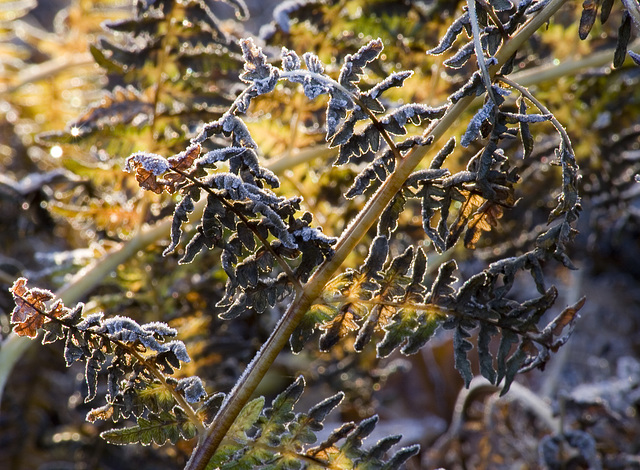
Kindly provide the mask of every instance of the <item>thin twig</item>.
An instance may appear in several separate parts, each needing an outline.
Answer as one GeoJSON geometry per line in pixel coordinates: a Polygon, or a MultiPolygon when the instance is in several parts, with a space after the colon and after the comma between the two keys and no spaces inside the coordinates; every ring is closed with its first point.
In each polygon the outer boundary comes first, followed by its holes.
{"type": "Polygon", "coordinates": [[[467,0],[468,12],[472,30],[472,36],[477,62],[485,88],[490,99],[496,106],[496,111],[497,113],[498,102],[492,88],[491,77],[485,61],[484,54],[481,43],[481,34],[478,22],[476,7],[476,0],[467,0]]]}
{"type": "Polygon", "coordinates": [[[84,54],[69,54],[52,59],[23,69],[17,75],[17,82],[11,85],[6,85],[0,88],[0,94],[9,94],[15,92],[25,85],[43,80],[75,67],[95,65],[95,61],[93,57],[89,52],[84,54]]]}

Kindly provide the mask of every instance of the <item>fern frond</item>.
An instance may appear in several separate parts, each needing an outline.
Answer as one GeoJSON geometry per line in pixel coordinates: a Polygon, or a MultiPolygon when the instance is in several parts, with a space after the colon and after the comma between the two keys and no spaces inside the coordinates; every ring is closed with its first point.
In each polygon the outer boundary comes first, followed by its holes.
{"type": "Polygon", "coordinates": [[[135,442],[150,443],[175,442],[180,437],[188,439],[203,431],[204,427],[191,405],[209,400],[203,384],[199,377],[176,378],[171,377],[181,364],[191,361],[182,341],[172,339],[178,332],[160,321],[140,325],[127,317],[104,318],[102,312],[82,317],[82,303],[73,309],[66,308],[59,300],[49,307],[45,304],[55,298],[51,292],[36,288],[28,290],[26,278],[19,278],[10,289],[16,304],[12,317],[13,330],[17,335],[35,337],[41,328],[44,332],[42,343],[64,341],[64,355],[67,367],[78,361],[85,363],[85,379],[88,389],[85,402],[96,399],[99,373],[106,368],[107,384],[106,404],[89,412],[86,419],[119,420],[132,417],[139,423],[135,426],[104,432],[105,439],[120,444],[135,442]]]}
{"type": "Polygon", "coordinates": [[[219,133],[230,135],[233,141],[232,146],[210,152],[200,157],[201,145],[195,142],[185,151],[168,159],[152,154],[138,153],[128,157],[126,165],[143,187],[155,192],[183,192],[184,198],[175,208],[170,246],[165,251],[165,256],[177,247],[187,215],[193,209],[192,198],[199,199],[201,190],[207,194],[207,204],[195,235],[188,243],[180,263],[189,263],[204,247],[221,249],[222,266],[229,277],[225,296],[218,305],[235,305],[225,317],[234,317],[237,312],[255,307],[261,313],[268,304],[272,306],[291,290],[286,284],[297,288],[301,279],[305,279],[315,267],[331,254],[331,246],[335,240],[322,234],[320,230],[310,227],[311,215],[305,212],[299,218],[294,215],[300,211],[300,198],[280,198],[263,186],[279,186],[279,181],[273,173],[260,166],[253,150],[256,146],[245,125],[236,117],[227,115],[220,120],[207,126],[198,141],[219,133]],[[273,271],[269,259],[277,261],[287,277],[278,279],[265,277],[273,271]],[[217,162],[228,160],[233,173],[219,172],[208,174],[206,169],[216,169],[217,162]],[[301,246],[305,248],[305,253],[295,273],[285,259],[299,258],[301,246]],[[238,232],[225,238],[228,230],[238,232]],[[277,239],[270,241],[271,235],[277,239]]]}
{"type": "Polygon", "coordinates": [[[101,437],[111,444],[123,445],[137,443],[148,445],[152,443],[162,445],[168,441],[175,445],[181,439],[191,439],[197,435],[197,428],[193,424],[184,414],[180,408],[176,408],[173,412],[165,412],[158,415],[150,413],[147,418],[138,418],[137,425],[133,426],[105,431],[101,433],[101,437]]]}
{"type": "Polygon", "coordinates": [[[297,413],[292,410],[303,392],[305,384],[303,377],[299,377],[296,381],[274,399],[270,407],[264,409],[264,398],[258,398],[247,403],[223,440],[217,451],[209,462],[207,468],[235,469],[240,468],[255,468],[266,465],[274,469],[297,469],[318,470],[338,467],[363,469],[384,468],[397,468],[418,451],[419,446],[415,445],[399,449],[387,461],[383,460],[390,448],[400,440],[400,436],[385,438],[369,449],[362,449],[363,440],[373,429],[378,419],[375,415],[357,425],[349,423],[336,430],[324,441],[315,447],[309,447],[317,441],[317,433],[322,430],[325,417],[342,401],[344,394],[339,393],[313,406],[308,412],[297,413]]]}
{"type": "Polygon", "coordinates": [[[479,329],[477,344],[481,374],[496,385],[503,381],[503,394],[507,391],[516,374],[539,366],[548,360],[550,351],[566,341],[572,330],[583,301],[566,309],[556,319],[541,328],[538,324],[543,313],[551,307],[557,295],[555,287],[542,292],[543,296],[520,303],[506,297],[518,270],[531,270],[538,283],[537,258],[531,253],[496,264],[470,278],[457,289],[456,265],[454,261],[445,262],[440,267],[430,289],[425,288],[426,257],[420,248],[414,253],[411,248],[382,267],[388,252],[385,248],[384,237],[379,236],[374,243],[369,257],[370,261],[357,270],[351,270],[335,278],[328,284],[321,301],[312,307],[291,337],[291,347],[297,353],[316,328],[324,331],[320,339],[320,350],[327,350],[352,331],[358,331],[354,347],[355,351],[361,351],[377,331],[384,331],[384,336],[377,344],[378,355],[383,358],[399,347],[404,354],[413,354],[426,344],[439,327],[453,330],[455,365],[467,384],[473,377],[473,369],[467,353],[474,347],[470,340],[474,329],[479,329]],[[488,348],[493,335],[501,338],[500,346],[495,356],[488,348]]]}

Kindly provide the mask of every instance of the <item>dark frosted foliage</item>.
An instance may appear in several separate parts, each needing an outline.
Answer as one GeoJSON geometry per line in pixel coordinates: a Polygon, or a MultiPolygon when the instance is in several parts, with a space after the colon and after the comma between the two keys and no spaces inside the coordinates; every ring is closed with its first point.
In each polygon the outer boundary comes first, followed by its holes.
{"type": "MultiPolygon", "coordinates": [[[[289,1],[280,3],[257,37],[242,29],[250,11],[243,1],[136,0],[126,13],[115,5],[85,56],[101,68],[90,84],[101,90],[100,99],[87,104],[63,130],[42,127],[37,135],[22,139],[29,155],[65,156],[60,168],[38,179],[1,182],[4,194],[17,200],[71,240],[92,233],[92,246],[120,257],[107,268],[88,266],[82,272],[93,284],[81,291],[29,288],[26,284],[54,285],[69,278],[27,268],[12,285],[13,310],[5,325],[15,339],[38,338],[44,346],[56,342],[67,367],[81,364],[85,403],[97,404],[85,414],[110,444],[170,445],[187,469],[396,469],[421,452],[420,446],[386,430],[373,410],[379,405],[389,415],[405,404],[374,398],[392,373],[417,364],[429,373],[435,344],[446,343],[455,382],[471,390],[455,404],[453,425],[432,450],[446,460],[461,438],[464,414],[475,393],[489,391],[527,401],[531,415],[540,414],[552,432],[536,441],[535,458],[522,466],[571,467],[561,450],[570,446],[580,464],[602,469],[601,447],[590,433],[577,427],[566,433],[517,380],[519,374],[543,368],[574,333],[586,298],[567,294],[555,285],[585,261],[573,247],[581,242],[578,232],[634,205],[639,117],[620,105],[622,131],[606,141],[614,157],[599,164],[620,173],[591,173],[585,187],[579,164],[595,136],[571,130],[572,120],[591,105],[599,113],[593,129],[610,129],[616,105],[604,106],[589,90],[579,97],[582,108],[564,110],[554,94],[528,85],[555,55],[554,37],[572,29],[584,41],[600,17],[599,41],[610,43],[612,67],[625,71],[624,80],[636,86],[639,60],[630,37],[640,18],[637,2],[587,1],[554,25],[562,0],[393,2],[379,1],[289,1]],[[116,272],[88,307],[78,301],[110,271],[116,272]],[[620,26],[609,30],[610,15],[620,26]]],[[[463,465],[487,468],[504,459],[489,435],[481,438],[483,466],[472,458],[463,465]]],[[[18,110],[31,100],[11,95],[40,77],[36,74],[7,87],[7,109],[18,110]]],[[[592,392],[566,398],[572,405],[606,403],[592,392]]],[[[7,18],[30,11],[30,2],[12,2],[7,18]]],[[[615,100],[637,103],[636,93],[617,87],[615,100]]],[[[2,133],[28,128],[12,118],[0,126],[2,133]]],[[[624,418],[626,412],[602,405],[602,415],[624,418]]],[[[73,6],[59,23],[79,18],[73,6]]],[[[633,381],[639,372],[625,362],[633,381]]],[[[583,87],[602,87],[596,78],[583,87]]]]}

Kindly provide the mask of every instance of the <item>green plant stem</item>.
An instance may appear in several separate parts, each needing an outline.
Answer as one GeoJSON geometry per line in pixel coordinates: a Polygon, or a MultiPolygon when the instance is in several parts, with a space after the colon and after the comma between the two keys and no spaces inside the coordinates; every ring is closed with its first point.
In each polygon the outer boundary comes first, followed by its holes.
{"type": "MultiPolygon", "coordinates": [[[[294,300],[276,326],[273,332],[249,365],[225,400],[206,436],[199,442],[185,468],[187,470],[204,470],[239,413],[250,398],[256,388],[288,341],[290,336],[313,302],[321,293],[327,283],[369,229],[377,220],[407,178],[427,154],[432,146],[421,146],[409,152],[340,237],[333,257],[321,265],[294,300]]],[[[554,13],[564,4],[567,0],[551,0],[538,14],[522,26],[514,35],[512,39],[504,44],[495,56],[498,62],[488,70],[492,77],[499,69],[538,28],[545,24],[554,13]]],[[[428,133],[425,137],[435,143],[441,138],[474,100],[472,95],[460,100],[449,108],[447,112],[428,133]]]]}

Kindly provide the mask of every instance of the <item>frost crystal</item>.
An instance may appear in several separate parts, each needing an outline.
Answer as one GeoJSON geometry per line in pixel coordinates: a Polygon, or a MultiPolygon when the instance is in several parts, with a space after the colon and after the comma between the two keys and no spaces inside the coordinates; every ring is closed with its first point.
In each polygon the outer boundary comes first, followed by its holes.
{"type": "Polygon", "coordinates": [[[318,74],[324,74],[324,69],[321,61],[315,54],[307,52],[303,56],[307,69],[311,72],[318,74]]]}
{"type": "Polygon", "coordinates": [[[176,390],[182,392],[186,400],[190,403],[195,403],[199,401],[207,395],[202,382],[200,378],[195,376],[180,379],[176,387],[176,390]]]}
{"type": "Polygon", "coordinates": [[[395,72],[381,82],[380,82],[370,90],[367,93],[367,95],[374,99],[378,98],[383,92],[392,87],[397,87],[402,86],[403,82],[412,75],[413,75],[413,71],[402,71],[400,72],[395,72]]]}
{"type": "Polygon", "coordinates": [[[466,148],[479,136],[482,123],[486,120],[491,118],[494,107],[493,101],[489,100],[474,116],[470,121],[466,131],[461,140],[461,145],[466,148]]]}
{"type": "Polygon", "coordinates": [[[97,331],[100,333],[106,333],[110,335],[118,334],[124,331],[128,331],[139,335],[144,333],[140,325],[128,317],[116,316],[103,321],[101,328],[97,331]]]}
{"type": "Polygon", "coordinates": [[[195,163],[198,166],[210,165],[216,162],[224,161],[232,157],[240,155],[248,150],[244,147],[228,147],[226,148],[216,149],[207,153],[201,157],[196,160],[195,163]]]}
{"type": "Polygon", "coordinates": [[[77,324],[77,328],[81,330],[86,330],[91,327],[99,325],[103,317],[103,312],[98,313],[90,314],[84,320],[77,324]]]}
{"type": "Polygon", "coordinates": [[[147,348],[153,350],[157,352],[164,352],[168,350],[167,346],[159,343],[153,336],[151,333],[146,335],[141,335],[136,337],[135,339],[139,340],[141,344],[142,344],[147,348]]]}
{"type": "Polygon", "coordinates": [[[316,228],[308,227],[303,227],[302,229],[296,230],[293,234],[294,236],[302,238],[306,242],[314,240],[318,240],[326,244],[336,244],[336,237],[329,237],[320,230],[316,228]]]}
{"type": "Polygon", "coordinates": [[[135,167],[131,165],[133,161],[138,163],[146,170],[157,176],[161,175],[170,169],[169,162],[163,157],[157,154],[142,152],[137,152],[128,157],[125,164],[125,170],[129,172],[135,171],[135,167]]]}
{"type": "Polygon", "coordinates": [[[281,52],[282,64],[284,71],[294,71],[300,69],[301,63],[299,58],[297,54],[293,51],[287,49],[287,48],[283,47],[281,52]]]}
{"type": "Polygon", "coordinates": [[[176,340],[166,343],[167,350],[171,351],[176,357],[176,358],[182,362],[187,363],[191,361],[185,346],[183,342],[178,340],[176,340]]]}

